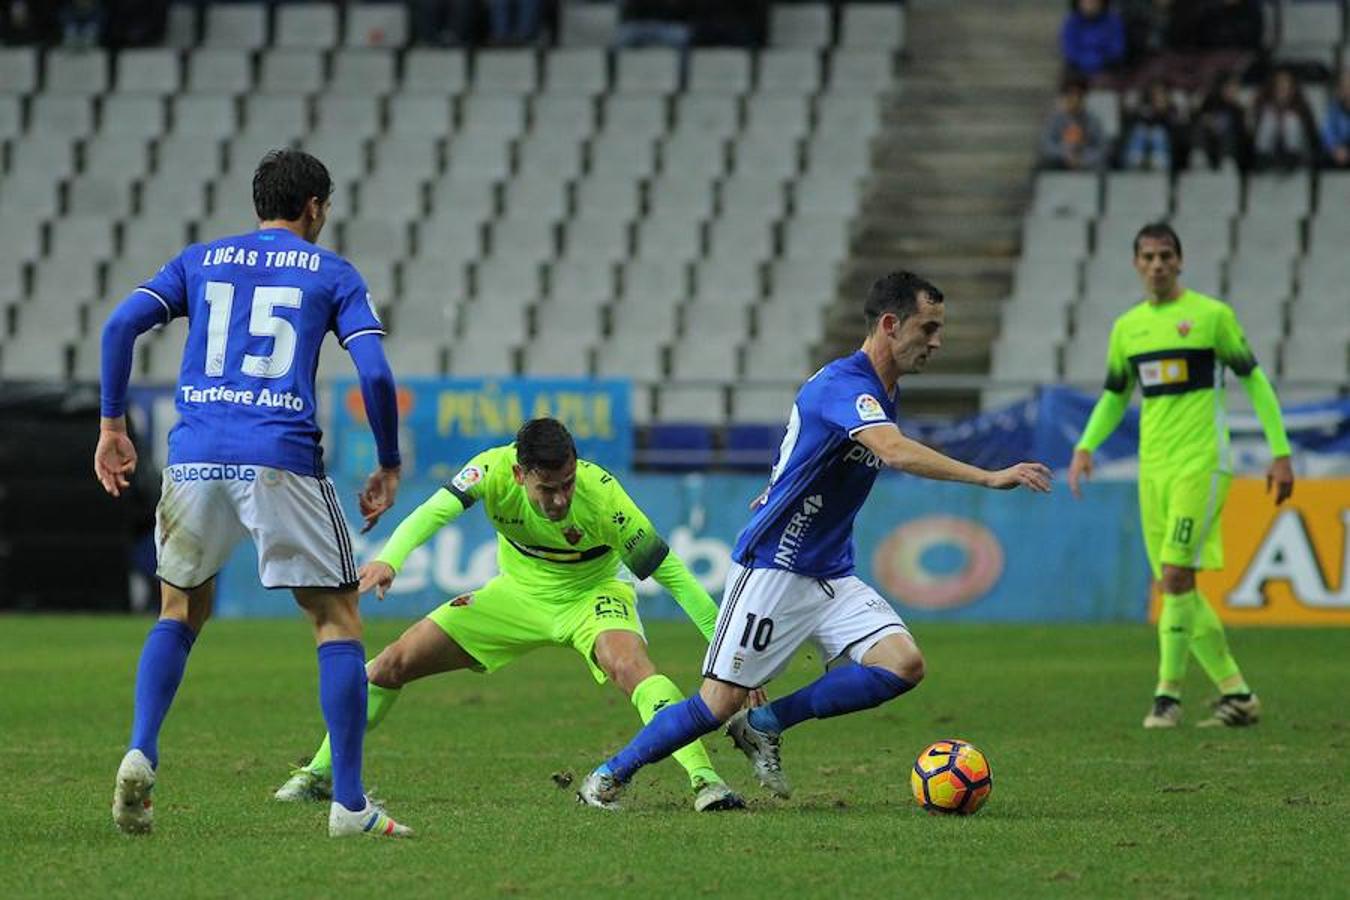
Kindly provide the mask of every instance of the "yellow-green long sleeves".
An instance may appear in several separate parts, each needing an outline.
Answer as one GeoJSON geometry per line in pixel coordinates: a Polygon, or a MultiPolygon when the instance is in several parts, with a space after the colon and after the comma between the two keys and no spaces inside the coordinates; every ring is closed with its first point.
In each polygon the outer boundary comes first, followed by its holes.
{"type": "Polygon", "coordinates": [[[669,552],[651,576],[670,593],[707,640],[712,640],[719,609],[698,581],[675,553],[669,552]]]}
{"type": "Polygon", "coordinates": [[[1119,424],[1128,408],[1129,398],[1128,393],[1109,390],[1105,390],[1094,407],[1083,433],[1075,449],[1093,452],[1105,441],[1119,424]]]}
{"type": "Polygon", "coordinates": [[[1290,456],[1291,451],[1278,400],[1272,385],[1262,370],[1258,366],[1240,380],[1262,427],[1267,442],[1274,457],[1290,456]]]}
{"type": "Polygon", "coordinates": [[[465,506],[455,494],[446,489],[440,489],[401,522],[390,537],[375,560],[391,566],[396,573],[400,571],[408,555],[427,541],[442,527],[458,518],[465,510],[465,506]]]}

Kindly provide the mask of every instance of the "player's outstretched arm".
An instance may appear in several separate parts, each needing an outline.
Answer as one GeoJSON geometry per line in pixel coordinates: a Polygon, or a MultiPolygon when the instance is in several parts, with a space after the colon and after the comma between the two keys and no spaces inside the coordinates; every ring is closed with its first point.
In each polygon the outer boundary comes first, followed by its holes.
{"type": "Polygon", "coordinates": [[[358,572],[360,594],[376,588],[378,598],[382,599],[411,552],[426,542],[442,527],[455,519],[465,511],[464,503],[450,490],[442,488],[410,514],[399,524],[375,560],[363,565],[358,572]]]}
{"type": "Polygon", "coordinates": [[[134,472],[137,461],[136,450],[127,432],[125,417],[127,387],[129,382],[135,342],[138,336],[166,319],[166,305],[154,295],[144,290],[137,290],[122,301],[110,316],[103,328],[101,339],[101,407],[100,434],[94,457],[95,477],[109,494],[117,498],[129,485],[129,477],[134,472]]]}
{"type": "Polygon", "coordinates": [[[718,613],[718,609],[711,597],[677,555],[669,551],[665,558],[652,574],[653,578],[670,593],[707,641],[711,641],[715,628],[718,613]]]}
{"type": "Polygon", "coordinates": [[[902,434],[898,428],[887,425],[867,428],[856,433],[854,439],[869,449],[889,467],[915,475],[935,480],[958,481],[996,489],[1010,489],[1021,486],[1036,492],[1049,492],[1051,475],[1047,467],[1039,463],[1026,462],[998,471],[988,471],[953,459],[902,434]]]}

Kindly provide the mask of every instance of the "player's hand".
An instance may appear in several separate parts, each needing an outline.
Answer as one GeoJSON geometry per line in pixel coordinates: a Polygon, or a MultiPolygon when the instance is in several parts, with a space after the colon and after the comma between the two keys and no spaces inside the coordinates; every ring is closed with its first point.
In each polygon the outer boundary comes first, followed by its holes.
{"type": "Polygon", "coordinates": [[[1090,479],[1093,469],[1092,453],[1086,450],[1079,449],[1074,451],[1068,475],[1068,482],[1072,496],[1076,499],[1081,499],[1081,483],[1090,479]]]}
{"type": "Polygon", "coordinates": [[[359,508],[364,520],[364,525],[361,530],[363,534],[369,531],[378,521],[382,514],[394,505],[401,477],[401,470],[397,468],[390,469],[381,467],[370,475],[363,490],[358,494],[359,508]]]}
{"type": "Polygon", "coordinates": [[[374,588],[378,600],[383,600],[395,577],[395,573],[392,567],[386,563],[379,561],[372,561],[361,566],[358,572],[359,581],[358,593],[363,594],[374,588]]]}
{"type": "Polygon", "coordinates": [[[746,699],[746,708],[754,708],[768,704],[767,696],[763,688],[756,688],[749,692],[746,699]]]}
{"type": "Polygon", "coordinates": [[[1271,492],[1272,485],[1275,489],[1275,502],[1277,506],[1281,504],[1292,495],[1295,480],[1290,457],[1282,456],[1274,459],[1268,469],[1266,477],[1266,485],[1267,493],[1271,492]]]}
{"type": "Polygon", "coordinates": [[[1049,492],[1052,476],[1050,471],[1044,464],[1027,462],[1018,464],[1000,471],[991,473],[986,486],[1000,490],[1010,490],[1020,486],[1039,493],[1049,492]]]}
{"type": "Polygon", "coordinates": [[[94,455],[94,474],[107,493],[114,497],[120,497],[121,492],[130,486],[129,476],[134,473],[137,462],[137,452],[125,429],[125,422],[120,418],[113,420],[105,419],[101,427],[98,443],[94,455]]]}

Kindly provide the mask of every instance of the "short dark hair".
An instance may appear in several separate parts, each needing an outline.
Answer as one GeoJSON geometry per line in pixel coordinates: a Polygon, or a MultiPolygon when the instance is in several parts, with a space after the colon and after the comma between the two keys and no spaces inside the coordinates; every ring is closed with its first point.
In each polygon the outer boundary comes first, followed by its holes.
{"type": "Polygon", "coordinates": [[[919,294],[926,294],[933,303],[943,303],[944,296],[938,288],[916,274],[906,271],[892,272],[877,280],[870,289],[864,305],[864,319],[869,333],[886,312],[897,314],[902,320],[917,312],[919,294]]]}
{"type": "Polygon", "coordinates": [[[557,470],[576,459],[576,449],[572,436],[561,422],[553,418],[543,417],[526,421],[515,435],[517,463],[526,471],[557,470]]]}
{"type": "Polygon", "coordinates": [[[1166,239],[1171,241],[1179,258],[1183,258],[1182,245],[1179,237],[1171,226],[1163,222],[1155,222],[1143,226],[1137,233],[1133,242],[1133,253],[1137,257],[1139,252],[1140,242],[1144,239],[1150,239],[1161,240],[1166,239]]]}
{"type": "Polygon", "coordinates": [[[254,207],[260,221],[282,220],[295,221],[301,217],[310,198],[316,198],[322,203],[329,199],[333,186],[331,176],[323,163],[312,155],[296,149],[277,149],[266,153],[255,170],[252,184],[254,207]]]}

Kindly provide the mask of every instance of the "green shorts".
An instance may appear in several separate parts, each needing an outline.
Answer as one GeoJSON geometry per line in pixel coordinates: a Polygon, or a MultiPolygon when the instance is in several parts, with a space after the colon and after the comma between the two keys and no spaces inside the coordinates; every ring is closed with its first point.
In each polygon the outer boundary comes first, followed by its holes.
{"type": "Polygon", "coordinates": [[[571,602],[542,599],[506,576],[498,576],[476,591],[455,597],[426,616],[479,663],[483,672],[492,672],[539,647],[571,647],[581,654],[598,684],[607,682],[607,676],[594,659],[593,648],[599,633],[610,630],[630,631],[646,638],[636,608],[636,592],[630,583],[614,579],[579,592],[571,602]]]}
{"type": "Polygon", "coordinates": [[[1164,564],[1196,569],[1220,569],[1224,566],[1220,519],[1231,481],[1231,475],[1216,471],[1140,474],[1139,493],[1143,536],[1154,578],[1161,578],[1161,569],[1164,564]]]}

